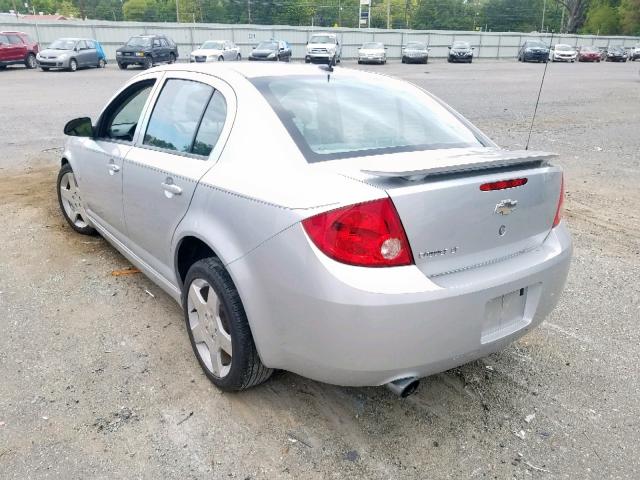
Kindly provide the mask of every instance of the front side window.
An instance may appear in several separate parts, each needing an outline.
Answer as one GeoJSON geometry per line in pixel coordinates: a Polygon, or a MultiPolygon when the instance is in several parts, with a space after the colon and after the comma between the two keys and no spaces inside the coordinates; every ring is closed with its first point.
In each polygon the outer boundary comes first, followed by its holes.
{"type": "Polygon", "coordinates": [[[143,143],[148,146],[184,153],[192,153],[195,135],[204,111],[213,92],[213,88],[205,84],[189,80],[175,79],[170,79],[165,84],[152,112],[143,143]]]}
{"type": "Polygon", "coordinates": [[[100,129],[99,136],[108,139],[131,142],[140,119],[143,109],[155,81],[145,81],[135,85],[121,94],[107,109],[104,124],[100,129]]]}
{"type": "Polygon", "coordinates": [[[268,101],[308,161],[313,162],[360,156],[444,148],[456,148],[482,146],[475,134],[454,115],[432,98],[415,87],[404,84],[392,85],[381,85],[373,80],[333,75],[329,82],[326,76],[311,76],[269,77],[255,78],[253,83],[268,101]]]}
{"type": "Polygon", "coordinates": [[[9,43],[8,37],[6,35],[0,34],[0,44],[5,44],[9,43]]]}
{"type": "Polygon", "coordinates": [[[19,44],[19,45],[23,44],[23,43],[19,36],[15,35],[8,35],[8,37],[9,43],[14,44],[19,44]]]}
{"type": "Polygon", "coordinates": [[[134,47],[147,47],[151,45],[151,41],[150,38],[146,37],[131,37],[129,41],[127,42],[127,46],[134,47]]]}

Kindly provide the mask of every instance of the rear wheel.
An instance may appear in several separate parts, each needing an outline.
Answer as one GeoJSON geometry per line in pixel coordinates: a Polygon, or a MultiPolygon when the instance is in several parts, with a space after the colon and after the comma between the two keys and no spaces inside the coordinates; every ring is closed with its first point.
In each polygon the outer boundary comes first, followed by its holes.
{"type": "Polygon", "coordinates": [[[403,56],[401,60],[401,63],[405,64],[406,62],[406,57],[403,56]]]}
{"type": "Polygon", "coordinates": [[[100,59],[98,63],[97,68],[105,68],[106,64],[106,63],[104,59],[100,59]]]}
{"type": "Polygon", "coordinates": [[[36,55],[29,53],[25,59],[25,65],[27,69],[35,69],[37,66],[36,57],[34,56],[36,55]]]}
{"type": "Polygon", "coordinates": [[[236,61],[241,61],[242,59],[241,54],[238,54],[236,58],[236,61]]]}
{"type": "Polygon", "coordinates": [[[78,65],[76,60],[72,58],[69,62],[69,65],[68,70],[72,72],[75,72],[77,69],[78,65]]]}
{"type": "Polygon", "coordinates": [[[184,283],[183,304],[186,325],[192,347],[198,361],[208,379],[222,390],[237,391],[246,389],[266,381],[272,375],[272,370],[263,365],[258,355],[243,305],[231,278],[217,258],[206,258],[195,263],[190,267],[184,283]]]}
{"type": "Polygon", "coordinates": [[[66,163],[60,169],[57,181],[57,190],[59,205],[65,219],[72,228],[77,232],[86,235],[92,235],[96,233],[95,229],[91,227],[88,221],[86,212],[83,205],[78,185],[72,168],[70,164],[66,163]]]}

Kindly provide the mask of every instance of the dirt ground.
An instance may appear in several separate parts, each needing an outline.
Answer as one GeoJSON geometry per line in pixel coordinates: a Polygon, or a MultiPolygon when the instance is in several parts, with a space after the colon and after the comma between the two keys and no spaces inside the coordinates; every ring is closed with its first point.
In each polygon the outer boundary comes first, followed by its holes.
{"type": "MultiPolygon", "coordinates": [[[[640,478],[640,328],[640,78],[637,64],[550,64],[531,147],[561,153],[558,162],[566,168],[566,217],[575,239],[575,255],[568,283],[559,305],[543,325],[499,354],[423,380],[416,395],[401,400],[383,388],[347,388],[325,385],[283,371],[258,388],[239,394],[223,394],[205,379],[191,351],[179,306],[142,275],[112,276],[111,271],[128,267],[128,262],[99,237],[83,237],[72,232],[59,215],[54,186],[64,121],[77,116],[94,116],[116,89],[135,72],[111,68],[72,73],[28,71],[14,67],[0,73],[0,319],[0,479],[51,478],[181,478],[294,479],[354,478],[373,479],[510,478],[640,478]]],[[[425,65],[390,64],[371,68],[408,79],[442,97],[506,148],[523,148],[543,66],[512,61],[451,65],[441,62],[425,65]]]]}

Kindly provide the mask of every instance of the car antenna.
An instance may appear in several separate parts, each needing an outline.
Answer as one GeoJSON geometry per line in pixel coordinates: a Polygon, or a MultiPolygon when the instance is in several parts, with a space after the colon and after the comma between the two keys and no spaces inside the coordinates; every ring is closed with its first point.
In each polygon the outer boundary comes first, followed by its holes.
{"type": "MultiPolygon", "coordinates": [[[[531,139],[533,127],[538,109],[540,99],[543,86],[546,76],[546,74],[549,63],[548,58],[545,65],[541,82],[533,115],[530,126],[528,137],[525,148],[525,150],[529,150],[529,144],[531,139]]],[[[552,29],[550,40],[550,49],[553,44],[554,32],[552,29]]]]}

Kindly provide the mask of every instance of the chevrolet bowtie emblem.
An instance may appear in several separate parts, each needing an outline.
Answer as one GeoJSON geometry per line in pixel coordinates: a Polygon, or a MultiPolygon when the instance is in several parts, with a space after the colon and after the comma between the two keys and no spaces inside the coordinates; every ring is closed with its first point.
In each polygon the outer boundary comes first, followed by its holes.
{"type": "Polygon", "coordinates": [[[517,200],[505,199],[498,203],[495,208],[494,213],[502,215],[508,215],[512,213],[517,207],[518,202],[517,200]]]}

